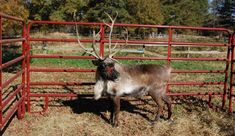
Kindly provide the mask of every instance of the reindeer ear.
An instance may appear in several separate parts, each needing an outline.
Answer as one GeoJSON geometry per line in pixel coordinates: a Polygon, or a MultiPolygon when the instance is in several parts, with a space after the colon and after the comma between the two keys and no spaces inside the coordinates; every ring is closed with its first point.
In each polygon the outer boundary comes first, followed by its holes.
{"type": "Polygon", "coordinates": [[[96,60],[92,60],[93,65],[98,66],[100,65],[100,60],[98,59],[94,59],[96,60]]]}

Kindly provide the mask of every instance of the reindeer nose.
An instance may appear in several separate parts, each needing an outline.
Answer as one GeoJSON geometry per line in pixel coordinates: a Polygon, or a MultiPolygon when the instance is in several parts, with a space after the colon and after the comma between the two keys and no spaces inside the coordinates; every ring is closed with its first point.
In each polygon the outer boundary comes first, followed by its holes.
{"type": "Polygon", "coordinates": [[[106,67],[106,71],[109,75],[110,74],[112,73],[114,68],[109,66],[106,67]]]}

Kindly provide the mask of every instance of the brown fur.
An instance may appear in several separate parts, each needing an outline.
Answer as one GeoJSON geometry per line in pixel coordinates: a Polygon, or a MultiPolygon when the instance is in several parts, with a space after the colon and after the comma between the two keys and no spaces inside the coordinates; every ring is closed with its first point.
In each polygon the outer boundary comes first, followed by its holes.
{"type": "Polygon", "coordinates": [[[97,68],[96,78],[97,82],[96,86],[99,86],[99,83],[102,82],[104,83],[103,91],[112,99],[114,108],[111,117],[111,121],[114,127],[118,125],[118,120],[120,109],[120,98],[123,96],[137,96],[139,97],[148,94],[151,96],[158,106],[158,111],[154,121],[159,119],[163,117],[163,100],[167,104],[168,110],[168,119],[170,118],[172,113],[171,110],[171,104],[170,100],[166,95],[166,82],[170,79],[171,67],[166,65],[163,66],[159,65],[152,64],[130,65],[124,65],[113,62],[111,59],[107,58],[100,61],[98,67],[105,66],[110,66],[110,63],[113,63],[113,67],[119,74],[117,79],[113,80],[109,80],[102,78],[102,72],[106,71],[99,71],[101,68],[97,68]]]}
{"type": "Polygon", "coordinates": [[[157,82],[156,80],[162,81],[164,82],[170,79],[170,74],[166,74],[166,69],[167,69],[171,68],[169,66],[165,66],[150,64],[142,64],[140,65],[129,65],[125,66],[124,70],[131,76],[134,78],[140,79],[141,82],[147,78],[151,84],[151,82],[157,82]]]}

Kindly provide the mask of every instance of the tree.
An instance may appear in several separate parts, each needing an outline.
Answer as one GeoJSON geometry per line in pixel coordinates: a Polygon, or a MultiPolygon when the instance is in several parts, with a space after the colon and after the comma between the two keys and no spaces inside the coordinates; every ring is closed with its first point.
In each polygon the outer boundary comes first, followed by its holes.
{"type": "Polygon", "coordinates": [[[126,8],[126,3],[122,0],[98,0],[100,1],[94,0],[90,0],[88,4],[84,9],[85,9],[83,19],[87,20],[85,21],[96,22],[102,22],[102,21],[107,19],[108,21],[108,17],[103,13],[106,12],[112,16],[115,16],[116,12],[118,12],[118,16],[116,22],[129,23],[131,22],[132,18],[129,14],[126,8]]]}
{"type": "Polygon", "coordinates": [[[161,1],[162,5],[162,9],[165,20],[164,19],[164,24],[167,25],[177,25],[196,26],[202,26],[206,20],[208,15],[208,6],[209,8],[208,1],[206,0],[163,0],[161,1]]]}
{"type": "Polygon", "coordinates": [[[161,9],[161,4],[159,0],[126,0],[127,4],[127,8],[129,12],[129,13],[133,18],[134,22],[132,23],[149,24],[162,24],[163,22],[163,17],[161,9]]]}
{"type": "Polygon", "coordinates": [[[0,11],[1,11],[9,15],[20,17],[24,19],[27,19],[29,15],[29,13],[25,6],[24,7],[24,3],[20,0],[1,0],[0,3],[0,11]]]}
{"type": "MultiPolygon", "coordinates": [[[[20,0],[1,0],[0,3],[0,11],[1,11],[9,15],[15,16],[21,18],[25,20],[28,18],[29,14],[28,10],[27,9],[24,5],[24,3],[20,0]]],[[[7,20],[3,25],[3,34],[6,35],[15,35],[20,33],[21,31],[19,24],[17,24],[17,22],[7,20]],[[8,31],[5,31],[6,30],[8,31]]]]}
{"type": "Polygon", "coordinates": [[[87,1],[85,0],[32,0],[28,5],[30,12],[30,19],[37,20],[45,20],[64,21],[69,21],[73,20],[73,13],[76,12],[80,11],[86,4],[87,1]]]}
{"type": "Polygon", "coordinates": [[[235,22],[235,1],[229,0],[213,0],[211,3],[211,12],[214,16],[214,25],[216,26],[230,28],[234,28],[235,22]]]}

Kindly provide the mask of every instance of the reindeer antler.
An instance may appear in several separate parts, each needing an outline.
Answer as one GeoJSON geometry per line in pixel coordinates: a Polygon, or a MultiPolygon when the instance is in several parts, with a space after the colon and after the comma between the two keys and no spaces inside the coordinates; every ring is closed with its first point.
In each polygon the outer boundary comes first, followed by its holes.
{"type": "MultiPolygon", "coordinates": [[[[89,50],[85,48],[85,46],[81,43],[80,38],[78,31],[78,27],[76,22],[77,22],[75,15],[75,11],[74,13],[74,16],[76,32],[77,40],[78,44],[85,52],[86,53],[91,55],[95,57],[95,58],[102,59],[102,58],[97,52],[97,50],[95,46],[96,44],[97,37],[99,37],[101,30],[101,28],[97,34],[94,30],[93,33],[92,49],[94,50],[90,51],[89,50]]],[[[108,13],[104,12],[109,18],[111,20],[111,24],[109,23],[105,23],[107,22],[103,21],[104,24],[110,28],[110,30],[108,38],[109,42],[108,49],[108,55],[109,53],[108,57],[111,58],[123,48],[121,48],[118,50],[112,53],[112,50],[113,50],[117,47],[118,43],[115,43],[114,47],[113,48],[111,47],[112,45],[112,38],[113,28],[118,15],[118,12],[116,12],[116,14],[114,18],[114,20],[108,13]]],[[[125,46],[127,45],[128,39],[128,31],[126,28],[126,38],[124,35],[125,42],[125,46]]]]}
{"type": "Polygon", "coordinates": [[[75,11],[74,14],[75,25],[77,40],[78,44],[85,52],[86,53],[91,55],[98,59],[102,59],[100,55],[98,54],[95,46],[96,44],[96,40],[99,35],[101,31],[101,28],[100,31],[96,34],[94,29],[93,33],[93,37],[92,48],[94,50],[90,51],[89,50],[85,48],[85,46],[81,43],[80,38],[78,31],[78,27],[76,22],[77,22],[75,14],[75,11]]]}
{"type": "MultiPolygon", "coordinates": [[[[110,59],[111,58],[116,54],[123,49],[124,48],[123,47],[127,46],[129,36],[128,38],[128,31],[129,30],[125,29],[126,33],[126,37],[124,34],[125,43],[126,44],[122,46],[122,48],[120,48],[120,49],[115,51],[114,53],[110,54],[109,55],[110,59]]],[[[113,51],[117,46],[117,42],[113,48],[113,51]]]]}
{"type": "MultiPolygon", "coordinates": [[[[103,21],[105,25],[109,27],[110,29],[109,35],[108,37],[109,43],[108,47],[109,47],[108,49],[109,53],[108,57],[111,58],[122,49],[123,48],[121,48],[113,53],[112,54],[112,50],[113,50],[117,47],[118,43],[115,43],[114,47],[112,48],[111,49],[112,43],[112,38],[113,28],[118,15],[118,12],[116,12],[116,14],[114,18],[114,20],[108,13],[104,12],[109,18],[111,20],[111,24],[105,23],[107,22],[103,21]]],[[[125,42],[125,46],[127,45],[128,39],[128,31],[129,30],[125,29],[127,34],[126,38],[124,35],[125,42]]]]}
{"type": "Polygon", "coordinates": [[[112,42],[110,41],[112,41],[111,37],[112,39],[112,35],[114,24],[118,15],[118,12],[116,12],[116,15],[114,19],[108,14],[109,13],[104,12],[109,18],[111,22],[111,25],[109,24],[104,21],[103,21],[105,25],[109,27],[110,28],[109,37],[109,54],[111,54],[111,46],[112,42]]]}

